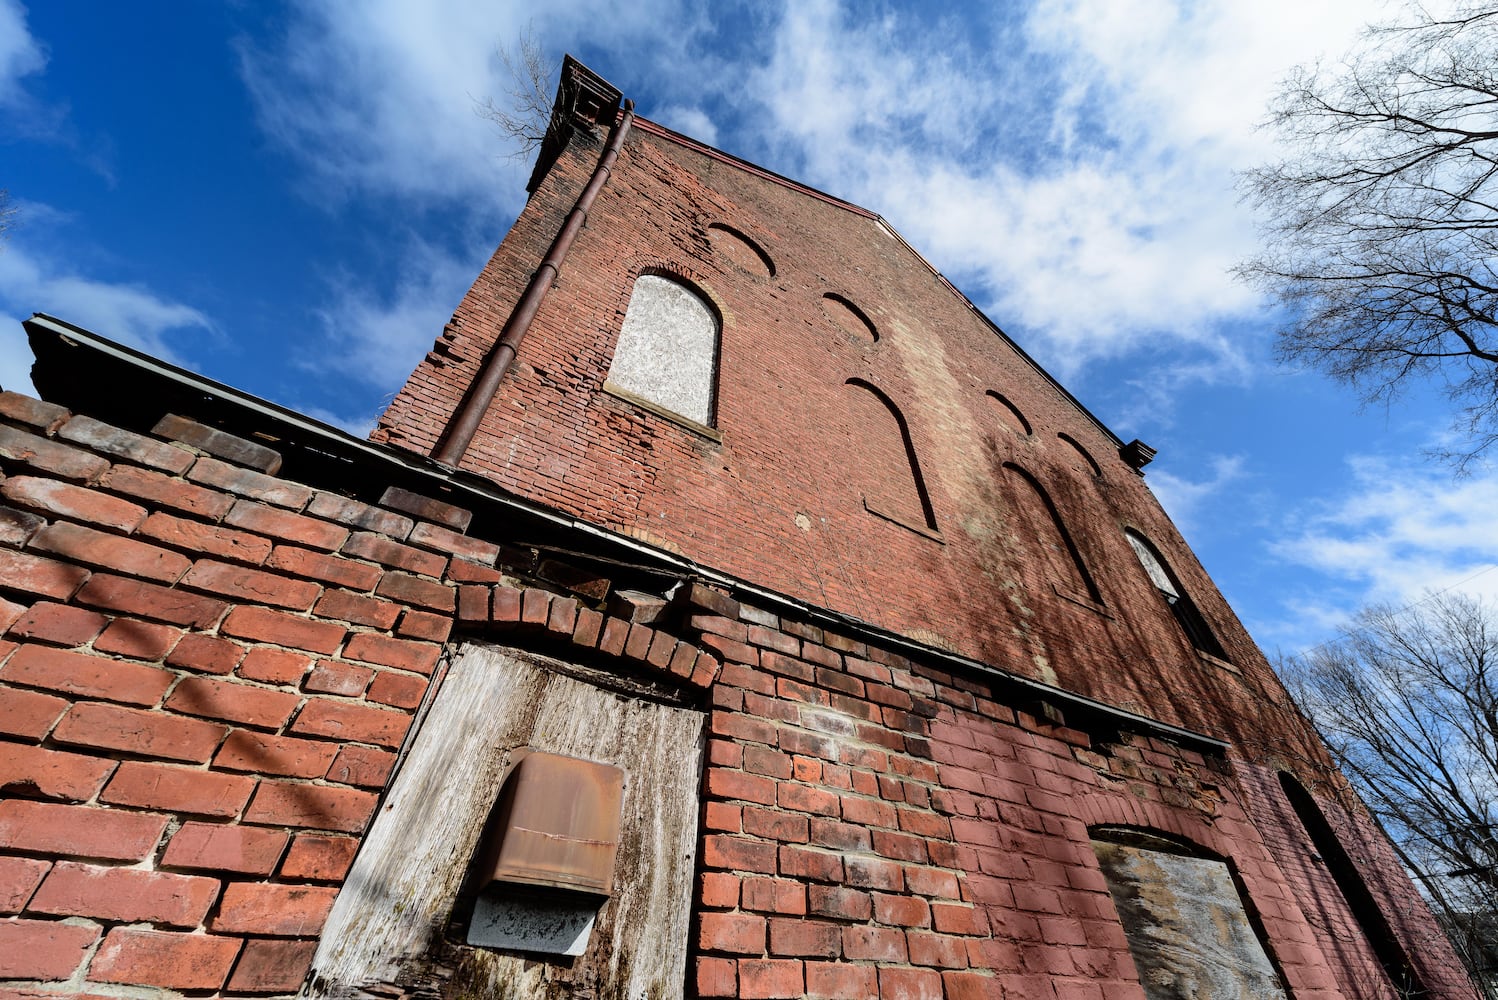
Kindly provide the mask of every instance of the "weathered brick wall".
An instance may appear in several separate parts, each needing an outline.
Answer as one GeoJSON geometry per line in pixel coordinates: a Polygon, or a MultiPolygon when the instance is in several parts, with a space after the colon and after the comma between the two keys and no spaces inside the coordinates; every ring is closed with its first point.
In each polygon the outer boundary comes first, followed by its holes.
{"type": "MultiPolygon", "coordinates": [[[[1298,997],[1360,996],[1377,966],[1275,789],[1273,774],[1134,732],[1065,726],[1059,712],[934,652],[912,660],[875,635],[823,625],[690,583],[670,602],[623,602],[583,571],[574,591],[538,579],[566,575],[506,537],[469,537],[466,512],[392,489],[379,507],[275,476],[276,454],[187,421],[164,421],[157,436],[136,435],[25,397],[0,394],[0,624],[0,994],[130,995],[132,990],[267,995],[294,992],[451,631],[696,689],[710,710],[688,995],[760,997],[1141,997],[1125,940],[1088,840],[1096,826],[1133,826],[1173,835],[1232,862],[1276,962],[1298,997]]],[[[1397,873],[1367,822],[1350,813],[1338,821],[1412,949],[1436,995],[1465,996],[1453,958],[1397,873]]],[[[446,938],[410,983],[380,985],[371,995],[435,996],[464,972],[463,948],[446,938]]]]}
{"type": "Polygon", "coordinates": [[[201,448],[135,434],[8,392],[0,396],[0,629],[0,914],[0,979],[40,982],[59,992],[110,991],[115,985],[240,994],[287,993],[300,984],[322,925],[450,631],[463,558],[497,551],[458,534],[459,511],[397,495],[391,499],[409,510],[381,509],[274,477],[275,453],[184,421],[164,422],[164,430],[201,448]]]}
{"type": "MultiPolygon", "coordinates": [[[[760,585],[1151,716],[1231,738],[1299,732],[1298,722],[1273,704],[1281,694],[1269,668],[1138,475],[1118,455],[1118,443],[976,314],[945,282],[872,215],[692,147],[638,122],[461,465],[515,492],[666,547],[760,585]],[[717,420],[718,442],[602,390],[635,278],[648,270],[678,275],[700,288],[723,316],[717,420]],[[874,449],[866,438],[877,426],[859,415],[868,392],[844,384],[861,379],[893,400],[907,422],[941,537],[881,517],[864,508],[884,483],[905,476],[902,445],[874,449]],[[1129,548],[1124,529],[1140,530],[1158,547],[1225,647],[1237,672],[1197,656],[1129,548]],[[1025,470],[1051,498],[1102,598],[1094,603],[1053,573],[1041,512],[1007,462],[1025,470]],[[712,242],[713,225],[727,225],[758,242],[774,262],[774,275],[746,269],[712,242]],[[824,295],[842,295],[867,314],[881,333],[877,344],[846,332],[826,311],[824,295]],[[1004,394],[1025,415],[1032,433],[1025,433],[988,393],[1004,394]],[[1080,444],[1097,464],[1096,472],[1062,434],[1080,444]]],[[[381,421],[374,438],[428,454],[597,161],[600,139],[581,129],[537,191],[436,344],[381,421]]]]}

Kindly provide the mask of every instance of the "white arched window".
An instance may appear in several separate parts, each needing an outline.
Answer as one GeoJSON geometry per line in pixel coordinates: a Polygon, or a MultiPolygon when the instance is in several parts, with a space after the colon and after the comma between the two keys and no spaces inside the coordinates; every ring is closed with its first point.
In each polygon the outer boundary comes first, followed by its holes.
{"type": "Polygon", "coordinates": [[[694,423],[711,428],[714,420],[714,387],[720,324],[713,308],[694,290],[669,278],[646,274],[636,279],[608,377],[609,386],[660,410],[681,416],[694,423]]]}
{"type": "Polygon", "coordinates": [[[1141,565],[1187,637],[1196,649],[1218,659],[1227,660],[1227,654],[1196,606],[1184,592],[1175,578],[1151,543],[1138,533],[1126,529],[1125,534],[1141,565]]]}

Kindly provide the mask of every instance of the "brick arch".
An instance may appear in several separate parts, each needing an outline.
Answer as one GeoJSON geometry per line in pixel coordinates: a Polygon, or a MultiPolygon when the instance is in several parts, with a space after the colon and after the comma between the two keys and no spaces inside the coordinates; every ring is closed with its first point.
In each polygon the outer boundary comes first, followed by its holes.
{"type": "Polygon", "coordinates": [[[929,531],[937,531],[936,519],[906,419],[897,405],[883,390],[860,378],[850,378],[844,383],[850,399],[847,430],[851,439],[847,453],[858,455],[856,474],[865,487],[863,502],[869,512],[912,527],[920,526],[929,531]]]}
{"type": "Polygon", "coordinates": [[[622,666],[703,692],[715,683],[722,664],[696,644],[680,640],[662,630],[603,614],[580,605],[579,601],[536,588],[515,588],[502,584],[464,585],[460,588],[454,636],[478,638],[503,634],[510,642],[529,637],[521,645],[542,650],[565,645],[573,655],[585,653],[595,660],[622,666]]]}
{"type": "Polygon", "coordinates": [[[1191,845],[1214,857],[1229,861],[1234,859],[1233,844],[1206,818],[1150,800],[1101,792],[1093,792],[1075,797],[1075,817],[1087,827],[1090,836],[1095,829],[1104,827],[1131,828],[1172,837],[1191,845]]]}

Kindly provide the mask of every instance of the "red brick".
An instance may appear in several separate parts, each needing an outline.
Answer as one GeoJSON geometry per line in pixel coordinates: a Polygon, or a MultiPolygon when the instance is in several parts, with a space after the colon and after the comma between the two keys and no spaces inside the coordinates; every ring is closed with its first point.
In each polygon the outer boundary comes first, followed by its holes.
{"type": "Polygon", "coordinates": [[[710,835],[703,838],[703,864],[710,868],[756,872],[774,875],[776,871],[777,845],[734,837],[718,835],[710,835]]]}
{"type": "Polygon", "coordinates": [[[245,652],[244,647],[231,641],[214,636],[189,634],[182,637],[166,658],[166,663],[172,666],[212,674],[221,675],[230,673],[243,657],[245,652]]]}
{"type": "Polygon", "coordinates": [[[741,959],[738,964],[740,997],[744,1000],[766,1000],[770,998],[801,997],[804,993],[802,963],[794,960],[741,959]]]}
{"type": "Polygon", "coordinates": [[[0,686],[0,733],[39,741],[51,728],[54,723],[71,702],[63,699],[30,691],[0,686]]]}
{"type": "Polygon", "coordinates": [[[773,779],[722,768],[711,768],[707,776],[706,789],[708,794],[720,798],[751,802],[767,805],[775,805],[776,785],[773,779]]]}
{"type": "Polygon", "coordinates": [[[0,743],[0,795],[86,801],[96,794],[114,767],[116,761],[11,743],[0,743]]]}
{"type": "Polygon", "coordinates": [[[67,601],[91,575],[87,569],[29,553],[0,549],[0,588],[12,592],[67,601]]]}
{"type": "Polygon", "coordinates": [[[402,615],[396,633],[402,637],[440,642],[446,641],[452,630],[452,616],[412,610],[408,610],[402,615]]]}
{"type": "Polygon", "coordinates": [[[12,920],[0,922],[0,979],[60,980],[69,979],[101,932],[98,928],[60,923],[55,921],[12,920]]]}
{"type": "Polygon", "coordinates": [[[454,611],[456,606],[455,588],[449,584],[442,583],[405,573],[392,571],[385,573],[375,591],[377,595],[424,608],[450,613],[454,611]]]}
{"type": "Polygon", "coordinates": [[[302,677],[313,664],[312,658],[304,654],[290,651],[265,647],[254,647],[247,652],[237,671],[238,675],[244,679],[272,684],[285,685],[299,684],[302,677]]]}
{"type": "Polygon", "coordinates": [[[278,452],[267,446],[179,415],[169,413],[160,418],[152,429],[153,434],[173,441],[180,442],[195,450],[207,453],[237,465],[274,475],[281,468],[282,458],[278,452]]]}
{"type": "Polygon", "coordinates": [[[256,503],[241,500],[236,502],[224,519],[225,523],[307,548],[325,551],[337,550],[347,539],[350,533],[345,528],[319,520],[256,503]]]}
{"type": "Polygon", "coordinates": [[[94,642],[94,649],[99,652],[109,653],[141,660],[156,661],[163,659],[183,634],[181,629],[169,626],[129,619],[115,619],[94,642]]]}
{"type": "Polygon", "coordinates": [[[491,617],[494,622],[517,623],[521,620],[523,605],[523,595],[521,590],[500,584],[493,587],[491,617]]]}
{"type": "Polygon", "coordinates": [[[906,934],[910,963],[917,965],[956,969],[966,968],[968,963],[965,941],[961,938],[932,933],[911,931],[906,934]]]}
{"type": "Polygon", "coordinates": [[[951,872],[929,868],[912,866],[905,869],[905,882],[907,891],[919,895],[952,899],[960,898],[960,891],[957,876],[951,872]]]}
{"type": "Polygon", "coordinates": [[[736,967],[736,963],[731,959],[707,957],[696,957],[696,997],[738,997],[736,967]]]}
{"type": "Polygon", "coordinates": [[[28,476],[15,476],[0,484],[0,494],[19,507],[126,533],[133,531],[146,517],[145,509],[133,503],[92,490],[48,479],[28,476]]]}
{"type": "Polygon", "coordinates": [[[185,519],[161,512],[152,513],[136,534],[158,541],[164,545],[194,554],[200,553],[240,563],[255,565],[263,563],[270,554],[272,546],[270,541],[250,533],[185,519]]]}
{"type": "Polygon", "coordinates": [[[367,691],[365,698],[369,701],[401,708],[414,709],[421,703],[429,683],[428,678],[390,671],[379,671],[367,691]]]}
{"type": "Polygon", "coordinates": [[[79,482],[95,481],[109,466],[108,461],[76,448],[43,438],[9,426],[0,426],[0,457],[22,463],[35,469],[55,475],[63,479],[79,482]]]}
{"type": "Polygon", "coordinates": [[[294,580],[269,572],[205,559],[197,562],[180,582],[182,586],[218,594],[242,601],[299,611],[310,610],[322,591],[318,584],[308,581],[294,580]]]}
{"type": "Polygon", "coordinates": [[[187,627],[202,629],[211,628],[222,616],[228,605],[223,601],[156,585],[105,574],[94,574],[78,594],[78,601],[84,604],[187,627]]]}
{"type": "Polygon", "coordinates": [[[181,990],[216,990],[223,984],[239,951],[241,942],[239,938],[164,932],[118,927],[109,932],[89,968],[89,978],[99,982],[129,984],[181,990]]]}
{"type": "Polygon", "coordinates": [[[176,474],[184,472],[193,462],[193,456],[184,449],[106,424],[87,416],[76,415],[58,430],[58,437],[109,455],[176,474]]]}
{"type": "Polygon", "coordinates": [[[368,747],[348,745],[339,750],[337,757],[326,773],[327,780],[340,783],[382,789],[394,766],[396,754],[368,747]]]}
{"type": "Polygon", "coordinates": [[[398,539],[404,538],[414,526],[414,521],[405,516],[381,509],[354,499],[325,492],[318,492],[307,508],[307,513],[355,528],[362,528],[398,539]]]}
{"type": "Polygon", "coordinates": [[[189,677],[182,680],[172,692],[165,704],[168,709],[192,715],[269,728],[279,728],[291,717],[300,700],[297,695],[253,685],[206,677],[189,677]]]}
{"type": "Polygon", "coordinates": [[[450,560],[443,577],[452,583],[493,584],[501,582],[503,574],[492,566],[482,566],[462,560],[450,560]]]}
{"type": "Polygon", "coordinates": [[[175,927],[194,927],[201,923],[218,894],[219,884],[216,879],[135,869],[100,867],[71,862],[58,862],[28,906],[29,912],[123,922],[150,922],[175,927]]]}
{"type": "Polygon", "coordinates": [[[765,950],[766,920],[761,917],[735,913],[703,913],[699,920],[698,948],[703,951],[725,952],[738,954],[763,955],[765,950]]]}
{"type": "Polygon", "coordinates": [[[282,480],[248,469],[239,468],[211,458],[200,458],[188,472],[188,477],[191,481],[239,495],[256,499],[281,507],[300,509],[311,500],[312,490],[302,485],[282,480]]]}
{"type": "Polygon", "coordinates": [[[0,505],[0,546],[18,549],[24,547],[48,521],[44,518],[38,515],[21,511],[4,505],[0,505]]]}
{"type": "Polygon", "coordinates": [[[443,501],[406,490],[392,485],[384,491],[379,502],[381,506],[391,508],[412,515],[419,520],[434,522],[459,532],[466,531],[472,521],[472,513],[465,508],[443,501]]]}
{"type": "Polygon", "coordinates": [[[256,993],[292,993],[297,991],[310,968],[317,945],[317,941],[295,940],[252,939],[247,941],[229,983],[229,991],[256,993]]]}
{"type": "Polygon", "coordinates": [[[141,861],[153,852],[169,817],[146,813],[136,813],[85,806],[62,805],[15,799],[0,800],[0,846],[24,852],[125,861],[141,861]]]}
{"type": "Polygon", "coordinates": [[[922,928],[930,926],[930,911],[927,902],[919,897],[881,893],[875,892],[873,896],[874,901],[875,919],[878,923],[897,926],[922,928]]]}
{"type": "Polygon", "coordinates": [[[435,667],[442,648],[435,644],[391,638],[374,633],[357,633],[349,639],[343,655],[347,658],[426,674],[430,674],[435,667]]]}
{"type": "Polygon", "coordinates": [[[401,606],[394,603],[344,590],[330,590],[325,592],[314,607],[312,613],[325,618],[331,618],[380,629],[389,629],[400,616],[401,606]]]}
{"type": "Polygon", "coordinates": [[[0,913],[7,914],[19,913],[23,909],[42,879],[51,867],[51,862],[43,860],[0,856],[0,913]]]}
{"type": "Polygon", "coordinates": [[[101,801],[113,804],[171,811],[184,814],[230,817],[239,814],[255,785],[254,779],[188,768],[127,760],[121,764],[101,796],[101,801]]]}
{"type": "Polygon", "coordinates": [[[699,879],[699,891],[697,902],[704,907],[730,909],[739,906],[740,877],[731,874],[718,872],[703,872],[699,879]]]}
{"type": "Polygon", "coordinates": [[[330,737],[391,747],[399,747],[411,722],[410,716],[403,713],[312,697],[304,706],[292,727],[294,733],[330,737]]]}
{"type": "Polygon", "coordinates": [[[325,774],[338,749],[338,744],[239,730],[233,730],[214,759],[214,767],[227,770],[305,778],[318,778],[325,774]]]}
{"type": "Polygon", "coordinates": [[[417,523],[409,535],[408,540],[411,544],[453,555],[461,559],[482,565],[493,565],[499,554],[499,546],[494,544],[460,534],[449,529],[428,523],[417,523]]]}
{"type": "Polygon", "coordinates": [[[376,796],[371,793],[341,787],[262,781],[244,817],[244,822],[280,826],[292,826],[356,833],[362,831],[375,806],[376,796]]]}
{"type": "Polygon", "coordinates": [[[228,730],[223,726],[152,712],[94,703],[82,703],[73,707],[54,730],[53,737],[57,742],[125,751],[129,753],[192,762],[205,762],[228,730]]]}
{"type": "Polygon", "coordinates": [[[778,803],[783,808],[822,815],[837,816],[840,811],[840,800],[836,793],[825,789],[796,783],[787,782],[779,785],[778,792],[778,803]]]}
{"type": "Polygon", "coordinates": [[[311,937],[320,931],[338,891],[333,887],[248,883],[230,883],[225,888],[219,909],[212,922],[212,931],[219,932],[311,937]]]}
{"type": "Polygon", "coordinates": [[[369,532],[354,532],[341,548],[343,554],[431,577],[440,577],[447,562],[446,557],[411,547],[369,532]]]}
{"type": "Polygon", "coordinates": [[[212,490],[205,489],[159,473],[117,464],[100,479],[100,487],[190,514],[216,520],[226,513],[233,503],[232,498],[212,490]]]}
{"type": "Polygon", "coordinates": [[[319,662],[312,672],[302,683],[305,691],[355,697],[361,695],[374,675],[373,669],[331,660],[324,660],[319,662]]]}
{"type": "Polygon", "coordinates": [[[0,417],[38,429],[50,434],[70,417],[70,411],[59,405],[41,400],[26,394],[6,390],[0,392],[0,417]]]}
{"type": "Polygon", "coordinates": [[[808,888],[809,910],[812,914],[854,921],[867,921],[872,914],[872,901],[868,892],[837,886],[813,885],[808,888]]]}
{"type": "Polygon", "coordinates": [[[360,842],[354,838],[311,835],[297,835],[281,867],[280,874],[283,878],[317,881],[342,881],[352,864],[360,842]]]}
{"type": "Polygon", "coordinates": [[[136,705],[154,705],[174,679],[174,675],[167,671],[92,654],[40,646],[25,645],[20,648],[0,670],[0,681],[136,705]]]}
{"type": "Polygon", "coordinates": [[[747,876],[743,878],[741,891],[743,909],[789,915],[804,916],[807,911],[806,899],[807,887],[797,880],[747,876]]]}
{"type": "Polygon", "coordinates": [[[826,882],[841,882],[843,877],[842,857],[838,854],[827,853],[791,846],[780,847],[779,862],[779,870],[782,875],[826,882]]]}
{"type": "Polygon", "coordinates": [[[308,578],[358,591],[368,591],[374,587],[384,573],[379,566],[347,558],[284,545],[277,545],[266,566],[294,575],[308,578]]]}
{"type": "Polygon", "coordinates": [[[57,523],[44,528],[31,542],[30,548],[59,555],[83,565],[99,567],[158,582],[171,583],[179,579],[190,566],[190,560],[181,554],[136,540],[112,535],[79,525],[57,523]]]}
{"type": "Polygon", "coordinates": [[[12,627],[23,615],[28,610],[26,605],[19,604],[0,597],[0,634],[12,627]]]}
{"type": "Polygon", "coordinates": [[[266,875],[273,871],[284,850],[289,837],[285,832],[240,826],[186,822],[170,840],[161,862],[162,867],[266,875]]]}
{"type": "Polygon", "coordinates": [[[943,1000],[943,988],[941,975],[934,970],[893,968],[885,966],[879,969],[880,995],[881,1000],[943,1000]]]}
{"type": "Polygon", "coordinates": [[[780,956],[799,956],[837,958],[841,951],[841,933],[838,925],[818,921],[781,918],[774,918],[769,921],[770,939],[769,954],[780,956]]]}
{"type": "Polygon", "coordinates": [[[29,639],[66,646],[78,646],[86,644],[103,630],[110,620],[103,615],[72,606],[43,601],[37,603],[27,610],[10,626],[8,634],[12,638],[29,639]]]}
{"type": "Polygon", "coordinates": [[[933,902],[931,905],[933,924],[936,930],[943,933],[982,935],[988,932],[987,922],[981,909],[971,906],[954,903],[933,902]]]}
{"type": "Polygon", "coordinates": [[[806,817],[787,813],[749,807],[743,810],[743,831],[752,835],[786,843],[805,843],[808,838],[806,817]]]}
{"type": "Polygon", "coordinates": [[[297,648],[316,653],[331,654],[340,646],[347,631],[344,627],[329,622],[315,621],[274,610],[248,606],[240,606],[231,611],[220,628],[222,632],[231,636],[297,648]]]}
{"type": "Polygon", "coordinates": [[[858,966],[836,963],[807,962],[805,967],[806,983],[806,996],[812,998],[829,998],[833,1000],[865,1000],[878,996],[877,971],[873,966],[858,966]]]}

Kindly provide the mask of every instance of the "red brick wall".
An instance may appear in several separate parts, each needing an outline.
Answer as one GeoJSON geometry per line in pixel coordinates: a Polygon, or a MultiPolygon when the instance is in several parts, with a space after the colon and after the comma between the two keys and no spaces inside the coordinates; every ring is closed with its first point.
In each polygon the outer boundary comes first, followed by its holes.
{"type": "Polygon", "coordinates": [[[7,392],[0,398],[0,771],[0,915],[0,979],[61,984],[62,993],[129,985],[235,995],[291,992],[300,985],[320,929],[452,626],[454,560],[478,544],[419,516],[374,507],[269,475],[275,454],[189,424],[219,456],[111,427],[7,392]]]}
{"type": "MultiPolygon", "coordinates": [[[[659,619],[539,584],[516,538],[468,536],[466,512],[392,489],[379,507],[275,476],[276,454],[184,421],[161,425],[177,443],[109,427],[48,404],[0,394],[0,984],[0,995],[111,993],[128,987],[230,995],[293,993],[303,979],[324,920],[452,629],[612,670],[636,671],[699,692],[710,708],[688,995],[757,997],[1141,997],[1132,963],[1089,843],[1089,828],[1114,824],[1160,830],[1230,860],[1296,997],[1352,995],[1374,962],[1278,793],[1272,769],[1197,754],[1139,733],[1062,726],[1059,713],[936,654],[911,661],[871,636],[780,616],[700,585],[686,586],[659,619]]],[[[1438,996],[1465,996],[1453,958],[1367,821],[1329,810],[1438,996]]],[[[461,948],[450,944],[415,989],[462,969],[461,948]]],[[[1233,752],[1271,759],[1278,750],[1250,743],[1233,752]]]]}
{"type": "MultiPolygon", "coordinates": [[[[1163,720],[1234,738],[1262,727],[1279,691],[1264,661],[1141,480],[1118,456],[1118,445],[875,218],[684,145],[643,121],[636,125],[462,464],[521,495],[671,548],[745,580],[1163,720]],[[602,390],[635,277],[653,269],[677,275],[700,287],[723,317],[716,442],[602,390]],[[903,478],[902,447],[874,448],[865,438],[885,424],[864,419],[849,379],[863,380],[891,399],[906,420],[940,534],[938,539],[865,510],[878,482],[903,478]],[[1238,674],[1199,659],[1142,571],[1124,536],[1126,527],[1141,531],[1159,548],[1226,648],[1238,674]],[[1048,493],[1101,597],[1099,605],[1047,571],[1037,504],[1005,462],[1020,467],[1048,493]],[[762,246],[777,266],[774,276],[745,270],[716,251],[708,227],[720,224],[743,232],[762,246]],[[823,309],[825,294],[843,295],[868,315],[881,334],[877,344],[845,332],[823,309]],[[1009,429],[989,391],[1003,394],[1025,414],[1033,434],[1009,429]],[[1081,444],[1102,471],[1096,474],[1062,434],[1081,444]]],[[[583,131],[556,163],[428,356],[382,419],[374,439],[428,453],[597,161],[599,142],[583,131]]]]}

